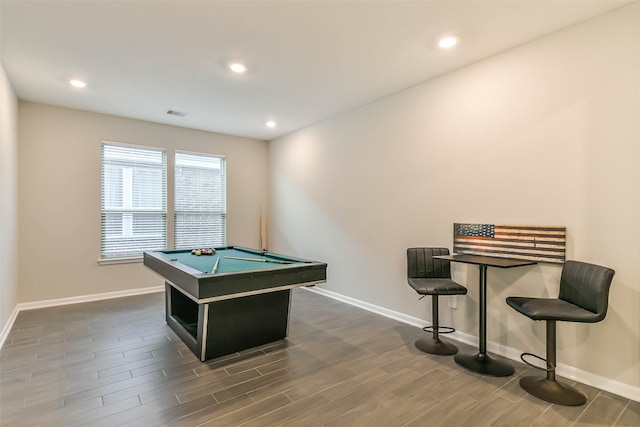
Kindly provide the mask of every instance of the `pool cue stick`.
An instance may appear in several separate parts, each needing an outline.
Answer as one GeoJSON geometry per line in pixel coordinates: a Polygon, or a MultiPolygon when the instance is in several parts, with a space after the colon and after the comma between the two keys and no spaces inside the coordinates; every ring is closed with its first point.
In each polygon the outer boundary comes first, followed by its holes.
{"type": "Polygon", "coordinates": [[[265,244],[264,249],[267,250],[268,250],[269,246],[269,229],[268,216],[265,215],[265,244]]]}
{"type": "Polygon", "coordinates": [[[224,256],[224,258],[240,260],[248,261],[261,262],[273,263],[284,264],[293,264],[294,262],[279,260],[270,260],[264,259],[250,258],[240,257],[228,256],[224,256]]]}
{"type": "Polygon", "coordinates": [[[258,249],[262,249],[263,247],[263,235],[262,216],[262,205],[260,205],[259,225],[259,240],[258,249]]]}
{"type": "Polygon", "coordinates": [[[220,258],[221,257],[218,257],[212,270],[212,274],[216,274],[218,269],[220,258]]]}

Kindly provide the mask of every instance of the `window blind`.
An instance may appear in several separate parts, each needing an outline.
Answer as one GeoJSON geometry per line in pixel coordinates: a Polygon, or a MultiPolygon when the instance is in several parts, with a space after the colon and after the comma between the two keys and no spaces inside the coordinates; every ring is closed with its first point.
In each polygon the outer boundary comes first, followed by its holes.
{"type": "Polygon", "coordinates": [[[102,172],[101,259],[137,257],[141,256],[143,251],[163,249],[167,247],[167,220],[166,181],[166,152],[161,149],[140,148],[109,143],[102,143],[102,172]]]}
{"type": "Polygon", "coordinates": [[[225,157],[177,151],[175,155],[175,185],[174,194],[175,204],[174,208],[175,222],[175,249],[213,247],[226,245],[226,164],[225,157]]]}

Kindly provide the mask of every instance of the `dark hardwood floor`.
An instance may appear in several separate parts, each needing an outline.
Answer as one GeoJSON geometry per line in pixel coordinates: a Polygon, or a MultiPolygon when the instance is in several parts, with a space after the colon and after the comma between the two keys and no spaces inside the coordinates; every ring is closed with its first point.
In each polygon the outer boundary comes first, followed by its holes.
{"type": "MultiPolygon", "coordinates": [[[[189,426],[583,426],[640,426],[640,403],[580,384],[575,385],[589,396],[586,406],[562,407],[535,399],[519,388],[518,377],[528,370],[523,364],[513,362],[517,374],[506,378],[483,377],[458,367],[451,356],[432,356],[419,352],[412,343],[424,333],[419,329],[304,290],[294,291],[289,339],[267,346],[201,363],[164,323],[163,293],[152,294],[21,312],[0,353],[0,426],[152,426],[156,425],[189,426]]],[[[464,350],[471,350],[469,346],[458,344],[464,350]]]]}

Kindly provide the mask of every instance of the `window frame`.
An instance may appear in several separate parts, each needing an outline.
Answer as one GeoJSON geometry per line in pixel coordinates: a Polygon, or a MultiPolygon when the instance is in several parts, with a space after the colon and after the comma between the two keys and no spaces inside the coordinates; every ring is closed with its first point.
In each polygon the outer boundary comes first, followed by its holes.
{"type": "MultiPolygon", "coordinates": [[[[123,252],[112,256],[108,256],[105,251],[106,217],[109,213],[115,213],[129,211],[133,214],[149,212],[160,213],[163,217],[164,226],[162,238],[164,239],[164,246],[168,247],[168,226],[169,212],[167,196],[168,192],[167,184],[168,182],[168,153],[166,148],[152,146],[133,144],[107,140],[102,140],[100,146],[100,243],[98,263],[101,265],[140,262],[143,260],[142,252],[148,249],[141,249],[139,255],[129,255],[123,252]],[[105,161],[105,148],[107,146],[161,153],[161,164],[160,168],[162,176],[162,187],[160,191],[161,201],[163,205],[160,210],[156,209],[148,209],[142,208],[138,209],[133,207],[109,208],[105,206],[106,191],[105,182],[105,169],[108,165],[105,161]]],[[[127,193],[133,204],[134,196],[134,190],[133,181],[131,181],[130,193],[122,189],[123,193],[127,193]]],[[[134,220],[132,215],[130,225],[133,228],[134,220]]]]}
{"type": "Polygon", "coordinates": [[[220,160],[221,164],[222,188],[222,208],[221,212],[211,211],[212,215],[220,215],[222,224],[222,231],[220,234],[222,238],[222,243],[218,244],[214,242],[210,245],[203,245],[204,247],[219,246],[226,246],[227,242],[227,167],[226,155],[198,152],[186,150],[175,149],[173,152],[173,167],[172,208],[172,226],[173,248],[178,249],[183,249],[191,246],[180,247],[178,243],[179,238],[178,221],[178,214],[190,211],[177,209],[178,197],[177,173],[178,165],[177,159],[179,154],[216,159],[220,160]]]}
{"type": "MultiPolygon", "coordinates": [[[[98,264],[103,265],[131,263],[137,263],[142,262],[143,258],[142,254],[133,256],[116,256],[106,257],[104,253],[105,220],[104,216],[110,212],[105,207],[105,197],[104,179],[105,169],[104,146],[110,146],[153,151],[158,151],[162,153],[163,181],[162,185],[164,208],[164,237],[165,249],[176,247],[176,236],[178,228],[175,223],[179,212],[176,208],[176,158],[178,153],[187,155],[200,156],[220,159],[222,163],[222,173],[223,209],[219,214],[222,219],[222,234],[224,242],[220,246],[227,246],[227,228],[228,224],[227,209],[227,155],[167,148],[148,145],[134,144],[108,140],[102,140],[100,146],[100,242],[98,264]]],[[[152,249],[142,249],[143,252],[152,249]]]]}

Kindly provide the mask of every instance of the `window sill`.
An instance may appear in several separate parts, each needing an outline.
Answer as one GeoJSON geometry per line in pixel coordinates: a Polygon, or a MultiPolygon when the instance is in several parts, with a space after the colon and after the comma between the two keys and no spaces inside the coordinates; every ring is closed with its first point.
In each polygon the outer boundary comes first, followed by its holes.
{"type": "Polygon", "coordinates": [[[99,259],[98,262],[99,265],[109,265],[120,264],[139,263],[143,261],[143,257],[129,257],[125,258],[113,258],[99,259]]]}

